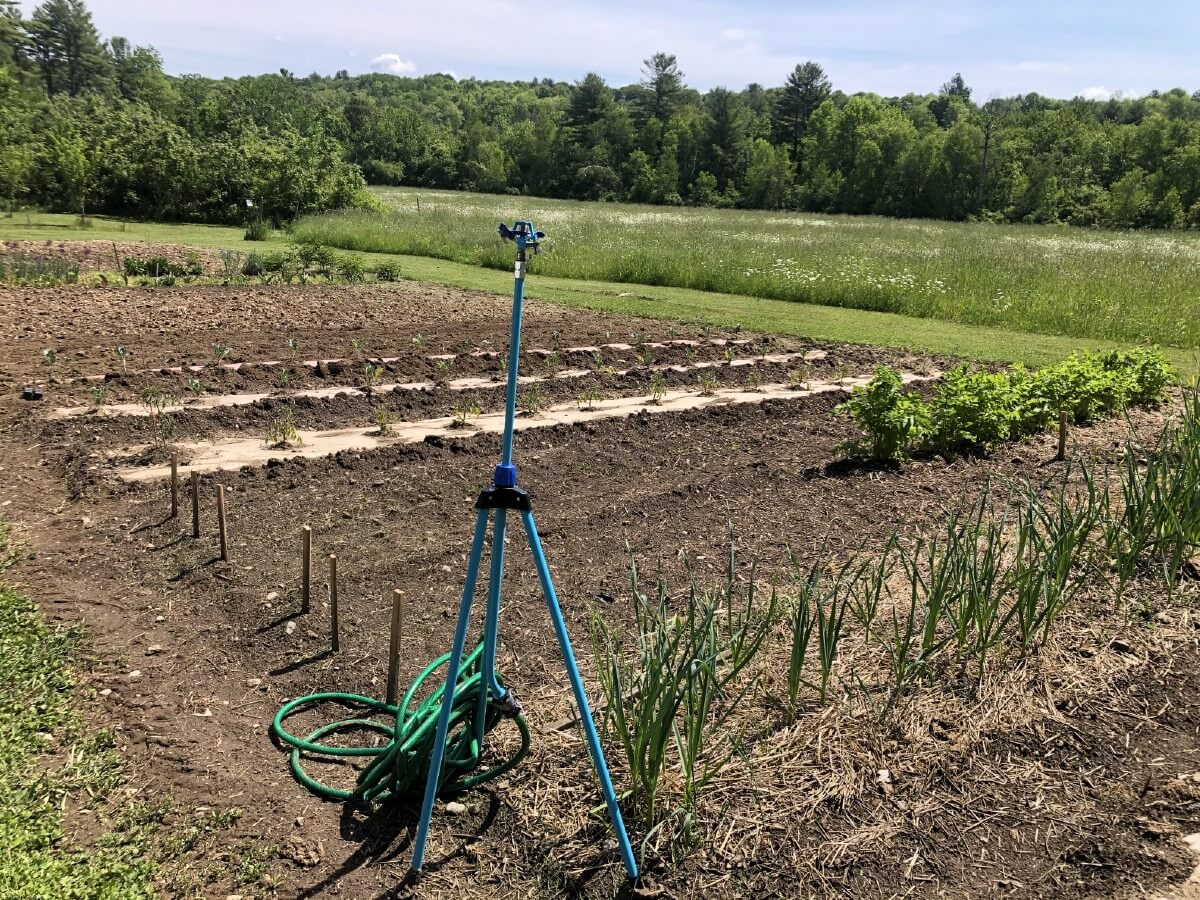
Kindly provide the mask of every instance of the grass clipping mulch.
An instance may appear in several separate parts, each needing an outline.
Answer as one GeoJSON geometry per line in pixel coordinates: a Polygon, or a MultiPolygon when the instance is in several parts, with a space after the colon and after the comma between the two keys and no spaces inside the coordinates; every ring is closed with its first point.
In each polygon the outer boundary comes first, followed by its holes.
{"type": "MultiPolygon", "coordinates": [[[[623,645],[607,643],[598,617],[594,658],[582,658],[588,684],[604,683],[606,703],[598,703],[608,760],[619,790],[638,785],[623,806],[644,873],[641,890],[688,894],[768,891],[796,881],[815,893],[868,893],[902,884],[919,893],[945,885],[1025,889],[1047,877],[1061,893],[1093,872],[1134,880],[1132,867],[1179,866],[1168,848],[1122,846],[1120,837],[1097,835],[1137,800],[1129,752],[1173,701],[1147,696],[1147,685],[1165,676],[1179,647],[1195,643],[1197,582],[1193,562],[1162,568],[1166,537],[1120,500],[1140,478],[1167,521],[1181,520],[1168,506],[1191,503],[1185,515],[1197,516],[1200,400],[1185,394],[1184,427],[1150,455],[1166,462],[1097,473],[1077,470],[1058,484],[978,501],[999,525],[979,514],[954,512],[932,533],[898,536],[891,562],[858,571],[860,591],[875,577],[875,604],[853,590],[827,596],[822,610],[810,603],[809,656],[795,669],[797,594],[804,594],[804,578],[752,593],[755,576],[730,566],[726,584],[709,596],[710,618],[688,619],[698,593],[662,597],[661,613],[623,645]],[[670,666],[706,655],[716,672],[741,667],[703,706],[683,688],[660,703],[657,722],[672,722],[676,733],[662,742],[655,814],[646,816],[637,769],[646,763],[649,724],[636,717],[657,680],[645,678],[649,660],[669,680],[670,666]],[[970,635],[988,633],[987,615],[966,624],[957,640],[953,604],[931,605],[953,568],[959,587],[986,581],[985,563],[1002,573],[1019,569],[1026,585],[1044,567],[1041,594],[1064,593],[1041,613],[1011,614],[1017,582],[996,581],[996,619],[1004,622],[979,665],[970,635]],[[1004,518],[1003,510],[1055,494],[1046,508],[1066,517],[1053,552],[1020,542],[1021,517],[1004,518]],[[693,627],[715,636],[704,649],[645,656],[656,640],[693,627]],[[761,635],[748,661],[738,663],[738,629],[761,635]],[[831,648],[820,643],[830,635],[839,601],[843,618],[831,648]],[[703,733],[689,763],[684,750],[692,733],[703,733]],[[1156,529],[1156,541],[1133,541],[1130,534],[1156,529]],[[695,708],[708,724],[689,732],[695,708]],[[951,535],[965,528],[966,537],[953,552],[951,535]],[[623,691],[615,697],[613,672],[620,671],[623,691]],[[615,702],[628,717],[624,723],[612,714],[615,702]]],[[[531,723],[540,730],[530,761],[500,786],[525,836],[520,865],[542,885],[573,891],[596,878],[614,887],[621,877],[615,847],[577,731],[549,724],[571,711],[564,690],[529,703],[531,723]]],[[[514,858],[481,854],[477,872],[503,879],[514,858]]],[[[1193,520],[1180,540],[1195,541],[1193,520]]],[[[1126,455],[1149,452],[1131,442],[1126,455]]]]}

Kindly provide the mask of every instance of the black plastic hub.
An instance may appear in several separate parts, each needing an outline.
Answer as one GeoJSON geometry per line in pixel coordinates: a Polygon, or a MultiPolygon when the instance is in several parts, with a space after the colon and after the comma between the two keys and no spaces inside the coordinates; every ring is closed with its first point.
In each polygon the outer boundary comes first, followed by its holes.
{"type": "Polygon", "coordinates": [[[532,510],[531,500],[528,493],[520,487],[500,487],[490,486],[481,492],[475,505],[475,509],[509,509],[527,512],[532,510]]]}

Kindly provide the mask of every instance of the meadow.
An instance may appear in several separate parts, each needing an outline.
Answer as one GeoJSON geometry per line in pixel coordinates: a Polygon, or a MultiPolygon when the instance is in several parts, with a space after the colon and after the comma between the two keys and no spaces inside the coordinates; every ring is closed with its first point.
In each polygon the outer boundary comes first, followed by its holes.
{"type": "Polygon", "coordinates": [[[673,287],[897,314],[1028,332],[1189,348],[1200,345],[1200,235],[1188,232],[1150,233],[749,211],[652,207],[412,189],[376,189],[388,212],[345,210],[307,217],[296,223],[294,236],[352,250],[433,257],[471,265],[508,269],[512,252],[493,237],[497,222],[529,217],[549,234],[535,271],[562,278],[673,287]]]}

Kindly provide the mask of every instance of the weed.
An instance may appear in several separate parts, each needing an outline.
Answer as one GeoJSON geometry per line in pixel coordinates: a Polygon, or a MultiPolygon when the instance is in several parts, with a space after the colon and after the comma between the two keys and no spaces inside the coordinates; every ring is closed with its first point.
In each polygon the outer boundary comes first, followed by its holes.
{"type": "Polygon", "coordinates": [[[401,271],[399,265],[394,263],[384,262],[378,264],[374,270],[375,277],[378,282],[388,283],[400,280],[401,276],[401,271]]]}

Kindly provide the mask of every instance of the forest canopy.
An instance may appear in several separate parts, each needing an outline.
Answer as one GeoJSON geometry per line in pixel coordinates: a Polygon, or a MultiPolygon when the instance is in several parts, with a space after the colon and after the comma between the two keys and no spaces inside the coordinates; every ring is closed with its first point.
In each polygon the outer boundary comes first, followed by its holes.
{"type": "Polygon", "coordinates": [[[159,53],[116,36],[103,40],[82,0],[46,0],[24,20],[13,0],[0,0],[0,191],[11,203],[162,219],[240,223],[249,207],[279,224],[307,212],[372,202],[362,189],[367,182],[584,199],[939,218],[1133,227],[1200,227],[1200,91],[1171,90],[1123,100],[1054,99],[1032,94],[977,103],[962,75],[954,75],[934,93],[893,97],[838,92],[816,62],[800,62],[779,87],[690,89],[675,57],[661,52],[647,60],[640,82],[614,87],[592,72],[573,84],[547,79],[517,82],[375,74],[298,77],[290,72],[226,79],[165,75],[159,53]]]}

